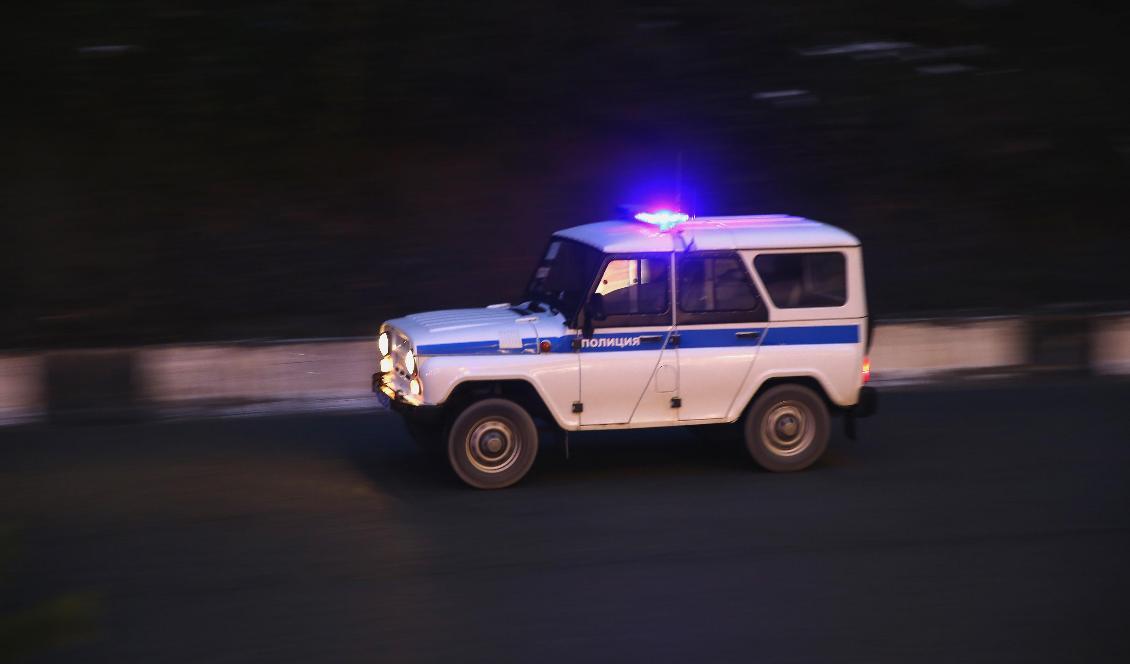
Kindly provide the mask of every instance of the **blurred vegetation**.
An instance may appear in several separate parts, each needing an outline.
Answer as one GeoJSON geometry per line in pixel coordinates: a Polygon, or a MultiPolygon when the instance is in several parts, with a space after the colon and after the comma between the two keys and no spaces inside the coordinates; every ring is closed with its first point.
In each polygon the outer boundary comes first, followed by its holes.
{"type": "Polygon", "coordinates": [[[481,304],[509,298],[522,286],[548,231],[609,216],[616,205],[681,192],[686,207],[701,213],[792,212],[842,225],[864,239],[872,307],[878,314],[948,308],[1016,309],[1055,302],[1127,298],[1130,264],[1125,259],[1130,118],[1121,32],[1130,14],[1124,3],[985,0],[818,0],[598,2],[306,1],[236,3],[104,0],[67,0],[13,9],[8,22],[1,192],[4,203],[0,267],[5,313],[0,322],[0,347],[86,345],[243,337],[367,334],[385,317],[425,308],[481,304]],[[826,47],[871,44],[837,54],[826,47]]]}
{"type": "MultiPolygon", "coordinates": [[[[40,602],[26,608],[12,609],[7,601],[0,605],[0,662],[14,661],[93,636],[98,603],[92,595],[73,593],[40,602]]],[[[7,591],[12,571],[17,568],[17,547],[15,535],[12,531],[0,527],[0,589],[7,591]]]]}

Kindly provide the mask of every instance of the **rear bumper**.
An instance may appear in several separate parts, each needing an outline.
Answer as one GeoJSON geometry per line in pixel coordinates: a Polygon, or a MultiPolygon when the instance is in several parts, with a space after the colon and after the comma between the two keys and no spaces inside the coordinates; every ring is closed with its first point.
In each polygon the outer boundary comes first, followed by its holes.
{"type": "Polygon", "coordinates": [[[878,393],[875,388],[865,386],[860,389],[859,399],[856,404],[846,409],[843,420],[845,433],[848,438],[853,440],[857,439],[856,419],[875,415],[878,411],[878,393]]]}
{"type": "Polygon", "coordinates": [[[869,417],[878,413],[878,391],[873,387],[865,386],[860,389],[858,402],[848,410],[852,415],[858,418],[869,417]]]}

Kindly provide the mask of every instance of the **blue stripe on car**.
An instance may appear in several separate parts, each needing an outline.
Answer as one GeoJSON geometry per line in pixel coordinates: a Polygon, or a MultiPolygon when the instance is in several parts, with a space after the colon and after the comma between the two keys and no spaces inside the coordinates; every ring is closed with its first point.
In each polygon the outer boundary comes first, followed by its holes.
{"type": "Polygon", "coordinates": [[[740,332],[753,332],[764,333],[765,327],[742,327],[740,328],[708,329],[683,329],[679,331],[680,341],[679,348],[747,347],[755,347],[759,345],[760,337],[744,338],[739,338],[735,335],[740,332]]]}
{"type": "MultiPolygon", "coordinates": [[[[679,329],[680,348],[699,348],[804,345],[858,343],[860,339],[859,325],[833,325],[827,326],[764,327],[739,327],[715,329],[679,329]],[[737,338],[738,332],[759,332],[760,336],[749,338],[737,338]]],[[[522,348],[501,349],[497,340],[488,340],[421,345],[416,349],[419,355],[483,355],[537,353],[538,338],[523,338],[522,348]]],[[[639,337],[660,334],[666,335],[666,331],[644,330],[646,331],[598,334],[581,348],[583,352],[642,351],[662,349],[665,345],[660,343],[633,343],[639,337]]],[[[545,339],[551,343],[551,352],[571,352],[575,335],[545,339]]]]}
{"type": "Polygon", "coordinates": [[[858,343],[860,338],[858,325],[837,325],[833,326],[806,326],[769,328],[762,343],[763,346],[783,345],[796,345],[858,343]]]}
{"type": "Polygon", "coordinates": [[[534,338],[527,338],[522,340],[522,348],[501,348],[498,340],[485,340],[465,342],[458,342],[435,344],[424,344],[417,347],[417,354],[422,355],[484,355],[507,354],[536,353],[538,340],[534,338]]]}

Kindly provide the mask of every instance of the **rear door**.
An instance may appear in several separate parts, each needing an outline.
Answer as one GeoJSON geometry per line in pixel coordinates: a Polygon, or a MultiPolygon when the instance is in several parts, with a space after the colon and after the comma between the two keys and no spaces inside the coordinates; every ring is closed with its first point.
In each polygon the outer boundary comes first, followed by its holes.
{"type": "Polygon", "coordinates": [[[677,419],[685,421],[713,419],[725,417],[752,367],[767,326],[768,310],[753,281],[747,265],[736,252],[690,252],[678,255],[676,293],[680,407],[677,419]]]}
{"type": "Polygon", "coordinates": [[[580,339],[581,404],[581,426],[674,421],[675,416],[670,404],[677,380],[676,356],[669,348],[672,326],[671,285],[671,254],[612,255],[604,262],[595,288],[588,299],[590,309],[603,312],[602,319],[593,321],[594,333],[592,339],[580,339]]]}
{"type": "Polygon", "coordinates": [[[833,400],[852,398],[859,386],[865,335],[866,311],[863,293],[861,259],[858,247],[824,248],[749,252],[754,272],[769,300],[770,320],[755,366],[758,379],[789,375],[810,375],[818,378],[833,400]]]}

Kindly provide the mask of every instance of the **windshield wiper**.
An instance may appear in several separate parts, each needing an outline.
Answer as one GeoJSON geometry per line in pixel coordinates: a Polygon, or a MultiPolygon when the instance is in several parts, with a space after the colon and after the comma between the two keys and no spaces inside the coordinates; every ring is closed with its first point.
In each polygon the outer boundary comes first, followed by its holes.
{"type": "MultiPolygon", "coordinates": [[[[540,296],[536,296],[530,301],[531,305],[545,305],[549,309],[551,313],[556,314],[560,312],[554,302],[549,298],[544,299],[540,296]]],[[[539,307],[538,313],[544,312],[546,310],[539,307]]]]}
{"type": "Polygon", "coordinates": [[[558,299],[551,294],[539,288],[532,287],[523,296],[529,298],[528,301],[522,303],[533,312],[540,313],[544,312],[546,308],[555,315],[560,313],[561,303],[558,299]]]}

